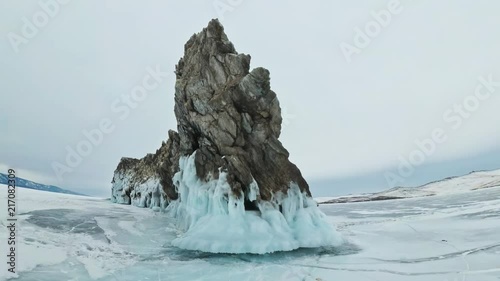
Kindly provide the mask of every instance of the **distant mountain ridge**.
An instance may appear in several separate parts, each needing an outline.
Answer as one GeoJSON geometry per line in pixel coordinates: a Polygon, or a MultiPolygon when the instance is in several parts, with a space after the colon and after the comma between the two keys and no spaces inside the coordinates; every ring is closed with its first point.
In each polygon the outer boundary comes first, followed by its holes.
{"type": "Polygon", "coordinates": [[[321,204],[362,202],[398,199],[422,197],[440,195],[459,193],[494,187],[500,187],[500,168],[499,170],[485,171],[475,171],[463,176],[448,177],[438,181],[434,181],[418,187],[396,187],[385,191],[374,193],[357,195],[326,198],[317,198],[317,201],[321,204]]]}
{"type": "MultiPolygon", "coordinates": [[[[56,186],[37,183],[23,178],[15,177],[16,183],[16,187],[26,188],[30,189],[50,192],[67,194],[85,196],[88,196],[83,194],[64,189],[61,188],[56,186]]],[[[4,184],[7,185],[8,183],[8,177],[6,174],[0,173],[0,184],[4,184]]]]}

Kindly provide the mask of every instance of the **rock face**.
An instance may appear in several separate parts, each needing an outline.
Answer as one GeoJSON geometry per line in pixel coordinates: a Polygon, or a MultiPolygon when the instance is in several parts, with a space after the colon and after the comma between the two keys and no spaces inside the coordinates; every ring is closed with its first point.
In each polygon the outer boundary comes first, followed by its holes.
{"type": "Polygon", "coordinates": [[[155,191],[143,185],[149,181],[161,182],[159,190],[162,200],[167,201],[178,199],[176,189],[172,182],[172,177],[179,169],[178,161],[180,155],[187,156],[197,151],[195,162],[197,175],[201,179],[218,178],[219,169],[228,172],[228,180],[235,195],[243,197],[249,192],[248,186],[255,180],[259,186],[260,200],[270,200],[276,192],[287,192],[291,182],[296,183],[302,191],[310,195],[309,187],[298,168],[288,160],[289,154],[278,139],[281,132],[282,117],[277,95],[271,90],[269,71],[263,68],[255,68],[250,72],[250,56],[237,53],[218,20],[212,20],[203,31],[192,36],[185,45],[185,54],[176,66],[175,109],[179,133],[169,132],[169,140],[153,155],[148,155],[142,160],[123,158],[115,172],[112,200],[116,202],[148,207],[150,200],[142,197],[152,198],[155,191]]]}
{"type": "Polygon", "coordinates": [[[184,55],[176,66],[175,103],[175,114],[178,125],[178,134],[170,130],[168,141],[153,155],[149,155],[140,160],[127,158],[121,160],[113,178],[112,201],[144,207],[168,207],[167,211],[179,220],[179,227],[186,232],[184,236],[174,240],[173,245],[186,249],[219,252],[239,253],[244,252],[260,253],[336,244],[339,240],[332,227],[324,221],[323,216],[312,199],[308,185],[298,168],[288,160],[289,154],[279,140],[282,120],[280,107],[276,94],[271,90],[269,71],[261,67],[250,70],[250,56],[237,53],[218,20],[213,20],[201,32],[192,36],[184,46],[184,55]],[[254,248],[248,244],[251,240],[261,246],[254,248]]]}
{"type": "Polygon", "coordinates": [[[179,169],[179,145],[180,141],[177,133],[173,131],[169,131],[169,138],[167,142],[162,144],[155,154],[149,154],[142,159],[126,158],[122,158],[114,174],[112,182],[112,192],[111,201],[116,203],[125,204],[130,204],[141,207],[149,207],[154,208],[158,207],[165,208],[171,200],[177,199],[178,195],[172,181],[173,176],[179,169]]]}
{"type": "Polygon", "coordinates": [[[291,182],[297,183],[301,190],[309,194],[309,188],[297,167],[288,160],[289,154],[278,139],[280,135],[282,119],[278,99],[270,87],[269,71],[263,68],[255,68],[250,72],[250,56],[237,53],[227,37],[218,21],[214,20],[200,33],[192,36],[185,46],[185,54],[176,67],[177,80],[175,88],[175,111],[181,144],[180,155],[189,155],[198,150],[195,160],[198,178],[208,179],[209,175],[218,178],[219,167],[228,172],[228,180],[235,195],[243,196],[254,179],[259,184],[261,200],[270,200],[273,194],[279,191],[286,192],[291,182]]]}

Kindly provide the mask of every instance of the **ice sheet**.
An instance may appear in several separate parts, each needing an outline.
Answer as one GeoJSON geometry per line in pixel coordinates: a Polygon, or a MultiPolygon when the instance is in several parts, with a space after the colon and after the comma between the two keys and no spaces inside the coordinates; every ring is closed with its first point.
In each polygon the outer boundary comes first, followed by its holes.
{"type": "MultiPolygon", "coordinates": [[[[168,215],[145,209],[115,204],[105,200],[30,190],[19,188],[18,193],[19,221],[18,238],[20,250],[18,254],[20,269],[18,281],[92,280],[107,281],[150,281],[191,280],[216,281],[223,280],[256,281],[282,280],[291,281],[305,280],[314,281],[358,280],[411,281],[498,281],[500,277],[500,187],[457,194],[391,201],[339,204],[320,206],[327,218],[349,242],[339,247],[306,249],[263,255],[233,254],[214,254],[183,250],[170,245],[179,234],[174,227],[174,222],[168,215]],[[136,231],[129,231],[129,225],[136,231]]],[[[5,237],[5,209],[0,207],[0,236],[5,237]]],[[[5,264],[2,260],[0,264],[0,280],[7,278],[5,264]]],[[[0,186],[0,200],[6,200],[6,186],[0,186]]],[[[0,254],[6,252],[4,240],[0,240],[0,254]]]]}

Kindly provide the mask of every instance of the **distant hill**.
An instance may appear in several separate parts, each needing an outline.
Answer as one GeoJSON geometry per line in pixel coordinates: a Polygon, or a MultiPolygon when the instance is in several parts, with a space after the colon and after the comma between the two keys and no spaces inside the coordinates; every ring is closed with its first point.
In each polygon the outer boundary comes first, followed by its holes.
{"type": "Polygon", "coordinates": [[[346,203],[373,201],[423,197],[430,196],[451,194],[467,192],[487,188],[500,187],[500,170],[494,170],[492,171],[475,171],[463,176],[455,177],[450,177],[439,181],[435,181],[418,187],[397,187],[382,192],[350,196],[317,198],[316,200],[321,204],[346,203]]]}
{"type": "MultiPolygon", "coordinates": [[[[56,186],[42,184],[27,180],[22,178],[16,177],[16,187],[26,188],[35,190],[46,191],[50,192],[68,194],[86,196],[88,195],[86,195],[63,189],[56,186]]],[[[8,183],[8,177],[6,174],[0,173],[0,184],[4,184],[7,185],[8,183]]]]}

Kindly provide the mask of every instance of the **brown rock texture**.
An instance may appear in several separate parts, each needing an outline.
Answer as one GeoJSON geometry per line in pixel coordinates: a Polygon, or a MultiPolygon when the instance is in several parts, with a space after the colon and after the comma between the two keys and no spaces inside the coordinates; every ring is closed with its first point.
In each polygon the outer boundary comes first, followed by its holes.
{"type": "MultiPolygon", "coordinates": [[[[184,46],[184,55],[176,66],[175,103],[175,114],[178,125],[178,134],[170,130],[168,141],[153,155],[149,155],[140,160],[123,158],[115,172],[113,183],[113,202],[138,205],[143,207],[162,206],[178,196],[172,177],[179,169],[179,158],[195,153],[196,174],[202,180],[217,179],[221,170],[225,172],[233,195],[247,198],[251,184],[254,180],[259,186],[259,194],[257,201],[270,201],[274,195],[280,192],[286,194],[292,183],[296,183],[301,191],[310,196],[309,186],[298,168],[288,160],[289,154],[279,140],[282,120],[280,106],[275,92],[271,91],[269,70],[259,67],[250,71],[250,56],[237,53],[233,45],[228,39],[219,20],[212,20],[201,32],[192,36],[184,46]],[[149,180],[158,182],[161,202],[145,199],[144,196],[153,198],[155,189],[143,186],[149,180]]],[[[248,208],[252,208],[253,204],[248,204],[248,208]]]]}

